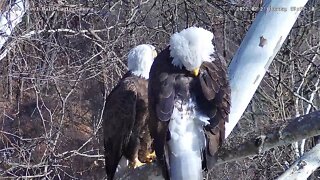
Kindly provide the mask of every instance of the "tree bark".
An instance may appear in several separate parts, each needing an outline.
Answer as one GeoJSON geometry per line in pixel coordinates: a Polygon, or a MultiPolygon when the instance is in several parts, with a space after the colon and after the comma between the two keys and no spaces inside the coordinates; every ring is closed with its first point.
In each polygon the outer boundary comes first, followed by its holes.
{"type": "Polygon", "coordinates": [[[284,1],[274,0],[265,0],[261,10],[248,31],[233,59],[229,67],[229,71],[231,90],[231,109],[229,117],[229,121],[226,125],[226,138],[229,135],[241,117],[247,106],[251,100],[264,75],[272,61],[284,42],[301,11],[307,2],[309,0],[288,0],[284,1]]]}
{"type": "Polygon", "coordinates": [[[298,180],[307,179],[319,166],[320,168],[320,144],[318,144],[314,147],[313,147],[310,151],[306,153],[298,160],[284,173],[276,180],[298,180]]]}
{"type": "Polygon", "coordinates": [[[223,147],[219,148],[218,164],[220,164],[244,158],[250,156],[257,155],[270,149],[283,145],[287,145],[297,141],[315,136],[320,135],[320,111],[315,111],[315,112],[295,118],[289,121],[289,123],[280,127],[270,130],[266,134],[258,136],[259,137],[254,137],[239,145],[231,148],[223,147]]]}

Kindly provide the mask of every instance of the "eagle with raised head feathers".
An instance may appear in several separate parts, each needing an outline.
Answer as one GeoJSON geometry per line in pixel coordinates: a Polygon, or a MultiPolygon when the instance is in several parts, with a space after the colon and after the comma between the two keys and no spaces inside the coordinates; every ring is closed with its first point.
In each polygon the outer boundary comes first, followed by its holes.
{"type": "Polygon", "coordinates": [[[142,162],[150,162],[155,158],[152,154],[152,141],[147,123],[149,119],[148,110],[148,84],[149,72],[154,59],[157,54],[153,45],[143,44],[137,46],[130,51],[128,57],[128,67],[129,71],[124,75],[108,96],[105,103],[105,108],[103,114],[103,133],[105,153],[105,167],[108,179],[113,179],[120,161],[123,155],[129,162],[129,166],[134,168],[142,165],[142,162]]]}
{"type": "Polygon", "coordinates": [[[216,160],[216,153],[218,149],[225,137],[225,124],[228,120],[228,116],[230,109],[230,89],[227,74],[227,66],[225,61],[214,52],[214,47],[212,43],[213,35],[212,33],[202,28],[190,27],[172,35],[170,39],[170,43],[168,47],[158,54],[151,68],[149,78],[149,105],[150,119],[149,123],[151,135],[154,139],[154,145],[157,158],[163,169],[163,173],[166,179],[179,180],[203,180],[203,170],[211,169],[216,160]]]}

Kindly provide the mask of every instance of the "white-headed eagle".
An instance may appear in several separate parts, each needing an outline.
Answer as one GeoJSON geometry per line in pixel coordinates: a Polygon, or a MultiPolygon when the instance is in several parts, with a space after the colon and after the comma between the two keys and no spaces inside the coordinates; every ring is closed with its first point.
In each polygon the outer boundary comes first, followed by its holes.
{"type": "Polygon", "coordinates": [[[113,179],[118,166],[118,164],[123,155],[127,159],[129,160],[129,166],[134,167],[141,165],[141,162],[149,162],[154,157],[150,156],[152,150],[151,143],[152,143],[147,122],[149,118],[148,111],[148,81],[150,69],[156,55],[155,48],[151,45],[143,44],[137,46],[130,51],[128,57],[128,67],[129,71],[124,75],[108,96],[105,103],[105,109],[103,113],[103,133],[105,153],[105,166],[108,179],[113,179]]]}
{"type": "Polygon", "coordinates": [[[202,170],[211,169],[216,159],[216,152],[224,139],[225,133],[225,124],[228,120],[228,116],[230,109],[230,89],[227,74],[227,66],[225,61],[214,52],[214,47],[212,43],[213,35],[212,33],[202,28],[190,27],[172,35],[168,47],[158,54],[151,68],[149,78],[149,105],[150,119],[149,123],[151,135],[154,139],[154,145],[157,158],[163,169],[163,173],[166,179],[179,180],[203,180],[202,170]]]}

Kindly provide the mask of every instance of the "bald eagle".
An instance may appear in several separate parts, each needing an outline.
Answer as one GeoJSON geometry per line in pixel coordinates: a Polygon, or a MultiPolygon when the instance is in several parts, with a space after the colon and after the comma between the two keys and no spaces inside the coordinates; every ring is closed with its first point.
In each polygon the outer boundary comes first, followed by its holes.
{"type": "Polygon", "coordinates": [[[152,66],[150,71],[149,84],[149,105],[150,119],[149,123],[151,135],[154,139],[154,144],[157,158],[163,169],[163,173],[166,179],[181,180],[203,180],[202,170],[206,170],[212,167],[216,159],[216,152],[224,139],[225,133],[225,124],[228,120],[228,116],[230,109],[230,89],[227,74],[226,62],[215,54],[212,42],[213,37],[212,33],[202,28],[190,27],[172,35],[170,39],[170,45],[160,53],[159,53],[152,66]]]}
{"type": "Polygon", "coordinates": [[[153,46],[147,44],[143,44],[137,46],[130,51],[128,57],[128,67],[129,71],[124,75],[108,96],[105,103],[105,109],[103,113],[103,133],[105,153],[105,166],[108,179],[113,179],[122,155],[129,160],[129,166],[134,168],[143,164],[140,162],[147,162],[152,161],[153,156],[150,155],[152,150],[151,143],[151,139],[147,122],[149,118],[148,111],[148,81],[150,69],[156,55],[156,52],[153,46]]]}

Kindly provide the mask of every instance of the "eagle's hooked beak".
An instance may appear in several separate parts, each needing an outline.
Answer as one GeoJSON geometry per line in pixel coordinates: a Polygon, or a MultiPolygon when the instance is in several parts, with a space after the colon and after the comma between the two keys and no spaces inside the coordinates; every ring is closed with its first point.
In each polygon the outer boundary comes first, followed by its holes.
{"type": "Polygon", "coordinates": [[[154,59],[155,58],[157,57],[157,51],[155,50],[153,50],[152,54],[154,59]]]}
{"type": "Polygon", "coordinates": [[[192,73],[193,75],[197,77],[199,74],[199,72],[200,68],[197,68],[193,70],[192,73]]]}

